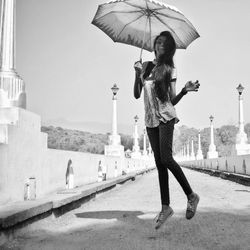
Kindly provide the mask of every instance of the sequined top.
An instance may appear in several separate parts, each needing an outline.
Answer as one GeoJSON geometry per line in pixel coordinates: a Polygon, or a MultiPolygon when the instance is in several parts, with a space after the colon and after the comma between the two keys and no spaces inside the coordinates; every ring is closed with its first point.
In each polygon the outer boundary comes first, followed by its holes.
{"type": "MultiPolygon", "coordinates": [[[[155,84],[153,70],[151,72],[149,76],[144,79],[143,78],[143,73],[144,75],[146,69],[147,63],[144,63],[141,75],[141,79],[143,84],[144,94],[144,98],[145,120],[145,126],[150,128],[159,126],[159,125],[161,121],[165,123],[170,120],[175,119],[176,124],[179,120],[177,116],[175,108],[171,102],[170,98],[167,98],[167,101],[163,102],[162,103],[156,95],[154,85],[155,84]]],[[[173,68],[172,73],[172,80],[176,79],[176,68],[173,68]]]]}

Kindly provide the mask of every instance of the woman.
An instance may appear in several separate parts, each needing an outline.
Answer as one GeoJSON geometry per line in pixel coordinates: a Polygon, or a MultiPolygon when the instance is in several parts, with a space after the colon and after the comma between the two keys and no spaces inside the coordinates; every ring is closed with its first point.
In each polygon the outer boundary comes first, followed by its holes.
{"type": "Polygon", "coordinates": [[[183,189],[187,197],[187,203],[186,218],[191,219],[195,214],[199,200],[199,196],[192,190],[182,170],[173,158],[172,153],[172,148],[174,125],[179,121],[174,107],[184,95],[191,91],[197,91],[200,85],[198,81],[194,82],[188,81],[178,95],[176,95],[176,70],[174,66],[173,58],[176,50],[176,44],[170,32],[165,31],[155,38],[154,44],[155,60],[152,62],[136,62],[134,66],[136,73],[134,87],[134,95],[137,100],[140,96],[143,88],[144,90],[145,124],[150,143],[153,151],[158,173],[160,189],[162,208],[156,219],[156,224],[155,228],[159,229],[167,219],[173,215],[173,211],[170,206],[169,193],[168,170],[171,171],[183,189]]]}

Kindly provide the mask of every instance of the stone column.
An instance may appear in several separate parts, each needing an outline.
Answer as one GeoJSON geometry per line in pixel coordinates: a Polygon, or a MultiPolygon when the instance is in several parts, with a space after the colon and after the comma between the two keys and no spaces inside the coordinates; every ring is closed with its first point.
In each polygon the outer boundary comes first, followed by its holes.
{"type": "Polygon", "coordinates": [[[15,24],[16,14],[16,0],[2,0],[1,11],[0,37],[0,85],[0,107],[15,107],[26,108],[26,100],[25,85],[21,77],[16,73],[15,64],[16,64],[15,59],[15,43],[16,41],[15,36],[16,22],[15,24]]]}
{"type": "Polygon", "coordinates": [[[117,93],[119,89],[115,83],[111,89],[113,93],[113,99],[112,97],[113,107],[112,124],[112,135],[110,137],[110,145],[120,145],[120,135],[117,134],[117,93]]]}
{"type": "Polygon", "coordinates": [[[194,147],[193,140],[191,140],[191,151],[190,160],[195,160],[194,147]]]}
{"type": "Polygon", "coordinates": [[[112,133],[109,137],[109,145],[105,145],[105,155],[118,156],[124,156],[124,148],[121,144],[121,139],[117,132],[117,93],[119,89],[115,83],[111,89],[113,94],[112,103],[113,101],[112,127],[112,133]]]}
{"type": "Polygon", "coordinates": [[[236,149],[237,155],[239,155],[250,154],[250,146],[248,143],[247,135],[244,130],[244,125],[243,106],[243,97],[242,95],[244,88],[240,83],[239,85],[236,89],[238,90],[239,96],[239,129],[238,133],[236,137],[236,149]]]}
{"type": "Polygon", "coordinates": [[[143,154],[144,156],[147,155],[146,141],[146,129],[144,129],[143,132],[143,154]]]}
{"type": "Polygon", "coordinates": [[[134,117],[135,123],[134,128],[134,132],[133,137],[134,141],[133,148],[131,156],[133,158],[137,158],[141,157],[141,154],[139,146],[139,142],[138,127],[138,123],[139,117],[137,115],[134,117]]]}
{"type": "Polygon", "coordinates": [[[212,115],[209,117],[210,121],[210,143],[209,150],[207,156],[207,158],[211,159],[212,158],[218,158],[218,152],[216,151],[216,147],[214,143],[214,136],[213,121],[214,117],[212,115]]]}
{"type": "Polygon", "coordinates": [[[198,148],[197,152],[196,159],[199,160],[203,159],[203,153],[202,155],[201,144],[200,133],[199,131],[198,138],[198,148]]]}
{"type": "Polygon", "coordinates": [[[189,161],[190,159],[190,155],[189,144],[189,140],[188,143],[186,145],[186,160],[189,161]]]}

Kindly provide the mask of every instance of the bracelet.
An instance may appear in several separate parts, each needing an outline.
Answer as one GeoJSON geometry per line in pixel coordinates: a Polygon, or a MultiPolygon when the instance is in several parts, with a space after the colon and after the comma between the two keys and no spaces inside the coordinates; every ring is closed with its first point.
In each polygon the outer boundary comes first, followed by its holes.
{"type": "Polygon", "coordinates": [[[182,96],[183,95],[186,95],[188,91],[187,91],[185,87],[183,87],[181,91],[182,96]]]}

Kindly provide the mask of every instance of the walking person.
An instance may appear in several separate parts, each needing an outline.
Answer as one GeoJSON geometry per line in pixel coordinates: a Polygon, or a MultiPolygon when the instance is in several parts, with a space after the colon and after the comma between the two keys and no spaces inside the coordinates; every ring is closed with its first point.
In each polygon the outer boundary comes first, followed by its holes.
{"type": "Polygon", "coordinates": [[[174,126],[179,120],[174,107],[181,99],[185,95],[191,91],[198,91],[200,85],[198,81],[188,81],[182,89],[179,94],[176,94],[176,69],[174,65],[173,59],[176,49],[176,44],[174,39],[170,32],[164,31],[159,34],[155,39],[154,44],[155,59],[152,61],[141,63],[141,61],[135,63],[134,67],[135,71],[134,96],[137,100],[141,96],[142,88],[144,91],[145,124],[150,143],[153,151],[158,173],[162,208],[156,219],[156,224],[155,228],[159,229],[169,217],[173,215],[173,210],[170,206],[169,191],[168,170],[171,171],[181,186],[187,197],[186,219],[190,219],[195,215],[199,199],[198,194],[194,193],[180,166],[173,158],[172,149],[174,126]]]}

